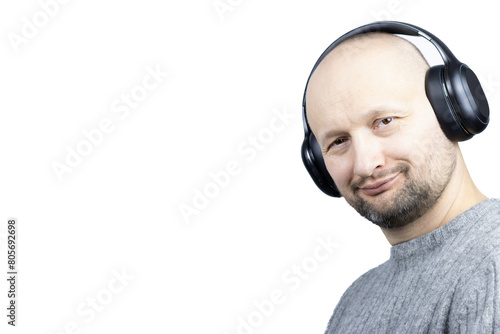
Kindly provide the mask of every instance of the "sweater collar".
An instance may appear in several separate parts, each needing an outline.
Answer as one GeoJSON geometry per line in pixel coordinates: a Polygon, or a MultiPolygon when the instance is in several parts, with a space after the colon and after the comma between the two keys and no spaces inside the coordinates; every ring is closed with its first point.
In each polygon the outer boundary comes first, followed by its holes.
{"type": "Polygon", "coordinates": [[[480,228],[480,224],[485,223],[485,220],[479,219],[484,215],[496,207],[500,209],[500,199],[487,199],[473,206],[448,222],[444,225],[426,234],[411,240],[395,245],[391,247],[391,260],[399,262],[409,258],[421,257],[447,242],[451,242],[456,236],[473,228],[480,228]]]}

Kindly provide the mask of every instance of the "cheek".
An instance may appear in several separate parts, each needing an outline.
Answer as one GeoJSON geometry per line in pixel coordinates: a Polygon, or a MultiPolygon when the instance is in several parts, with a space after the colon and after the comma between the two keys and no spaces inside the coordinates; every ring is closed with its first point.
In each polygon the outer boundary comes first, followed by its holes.
{"type": "MultiPolygon", "coordinates": [[[[425,163],[427,155],[432,154],[436,139],[436,131],[441,129],[435,129],[432,120],[417,114],[402,124],[396,136],[392,137],[387,143],[387,153],[393,160],[403,160],[408,162],[412,165],[420,165],[425,163]]],[[[436,119],[435,121],[437,126],[439,126],[436,119]]]]}
{"type": "Polygon", "coordinates": [[[416,131],[401,140],[406,155],[405,159],[409,161],[412,165],[419,166],[427,164],[434,155],[438,155],[442,153],[438,148],[443,143],[447,141],[447,140],[440,128],[435,128],[433,127],[426,130],[420,131],[416,131]]]}
{"type": "Polygon", "coordinates": [[[411,123],[409,123],[405,130],[405,138],[399,138],[406,143],[405,144],[409,150],[409,154],[408,159],[416,164],[426,163],[429,157],[438,153],[437,147],[448,141],[440,127],[438,121],[432,108],[426,100],[425,102],[415,107],[415,111],[412,116],[411,123]]]}
{"type": "Polygon", "coordinates": [[[348,160],[350,159],[340,158],[335,159],[331,158],[324,158],[326,167],[330,175],[339,189],[344,189],[348,187],[352,176],[352,163],[348,160]]]}
{"type": "Polygon", "coordinates": [[[402,137],[388,145],[387,151],[387,155],[391,160],[396,161],[406,161],[411,164],[416,163],[423,157],[421,153],[426,150],[426,146],[422,145],[421,141],[416,139],[413,137],[406,136],[402,137]]]}

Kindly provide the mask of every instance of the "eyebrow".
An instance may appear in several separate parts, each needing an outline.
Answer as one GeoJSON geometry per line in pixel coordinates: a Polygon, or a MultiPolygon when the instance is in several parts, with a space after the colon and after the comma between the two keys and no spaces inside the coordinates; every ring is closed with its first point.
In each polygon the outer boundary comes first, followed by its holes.
{"type": "MultiPolygon", "coordinates": [[[[398,110],[394,108],[390,107],[386,105],[382,106],[377,106],[369,110],[367,113],[363,115],[363,119],[367,120],[371,120],[379,118],[383,114],[391,113],[398,114],[398,110]]],[[[319,139],[320,147],[324,147],[329,139],[336,136],[346,134],[348,131],[333,129],[328,131],[323,135],[319,139]]]]}

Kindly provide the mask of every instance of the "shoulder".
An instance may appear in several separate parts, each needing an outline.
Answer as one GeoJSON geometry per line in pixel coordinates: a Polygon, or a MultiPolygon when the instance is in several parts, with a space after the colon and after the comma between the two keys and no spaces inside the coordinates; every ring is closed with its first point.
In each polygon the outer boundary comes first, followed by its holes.
{"type": "Polygon", "coordinates": [[[372,308],[365,305],[372,305],[377,297],[375,292],[382,292],[377,287],[383,286],[384,276],[392,266],[389,260],[382,264],[366,272],[355,280],[343,294],[336,306],[328,322],[326,333],[330,333],[342,331],[348,328],[352,331],[354,322],[358,326],[364,326],[364,322],[369,315],[366,312],[372,308]]]}
{"type": "Polygon", "coordinates": [[[334,314],[340,312],[351,305],[357,305],[373,293],[373,287],[378,285],[380,281],[384,281],[391,267],[391,262],[389,260],[376,267],[369,270],[356,279],[347,289],[343,294],[334,310],[334,314]]]}
{"type": "Polygon", "coordinates": [[[498,242],[487,244],[483,247],[483,256],[477,258],[478,262],[473,265],[467,273],[461,276],[457,283],[450,308],[450,316],[449,323],[451,332],[485,332],[500,331],[500,247],[498,242]]]}
{"type": "Polygon", "coordinates": [[[500,200],[494,199],[490,199],[481,203],[474,208],[464,214],[466,225],[461,227],[462,231],[453,235],[453,240],[448,243],[448,247],[442,249],[449,253],[449,258],[456,258],[456,260],[465,264],[470,270],[474,270],[480,266],[484,266],[487,262],[491,264],[498,261],[500,252],[500,200]]]}
{"type": "Polygon", "coordinates": [[[384,276],[386,276],[392,265],[390,260],[389,260],[369,270],[356,279],[349,287],[345,292],[361,289],[366,286],[373,283],[378,280],[384,276]]]}

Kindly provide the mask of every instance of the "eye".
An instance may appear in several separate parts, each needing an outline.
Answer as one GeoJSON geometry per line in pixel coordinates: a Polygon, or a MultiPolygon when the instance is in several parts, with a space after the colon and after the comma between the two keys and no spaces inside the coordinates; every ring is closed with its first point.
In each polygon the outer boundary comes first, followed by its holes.
{"type": "Polygon", "coordinates": [[[336,139],[332,142],[326,148],[325,153],[328,152],[333,151],[338,152],[338,151],[348,139],[344,138],[341,137],[336,139]]]}
{"type": "Polygon", "coordinates": [[[388,117],[383,119],[378,123],[380,124],[387,125],[393,121],[393,117],[388,117]]]}
{"type": "Polygon", "coordinates": [[[336,146],[340,145],[345,142],[345,139],[343,138],[339,138],[335,140],[334,140],[331,145],[332,146],[336,146]]]}
{"type": "Polygon", "coordinates": [[[385,117],[387,118],[383,118],[375,120],[374,125],[374,129],[378,130],[378,129],[382,130],[382,129],[386,130],[384,128],[394,122],[395,118],[396,117],[385,117]]]}

